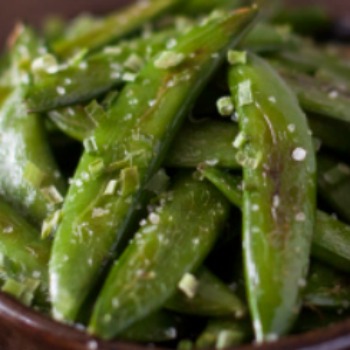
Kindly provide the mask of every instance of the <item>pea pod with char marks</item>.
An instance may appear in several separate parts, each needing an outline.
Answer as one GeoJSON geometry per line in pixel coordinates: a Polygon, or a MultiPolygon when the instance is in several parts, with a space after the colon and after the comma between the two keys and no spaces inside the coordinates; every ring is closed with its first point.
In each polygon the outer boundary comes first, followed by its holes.
{"type": "MultiPolygon", "coordinates": [[[[333,216],[319,210],[317,210],[315,229],[312,242],[312,256],[317,259],[338,269],[346,272],[350,272],[350,227],[333,216]]],[[[229,199],[231,203],[239,208],[242,208],[242,178],[233,176],[218,169],[208,167],[200,170],[203,176],[211,182],[229,199]]]]}
{"type": "Polygon", "coordinates": [[[163,197],[162,203],[155,211],[150,213],[147,223],[141,227],[137,234],[110,271],[95,305],[89,328],[90,332],[104,338],[111,339],[133,323],[158,309],[175,292],[178,285],[189,295],[195,294],[195,284],[192,277],[188,273],[194,271],[208,254],[225,223],[229,212],[228,201],[209,183],[196,180],[190,175],[178,179],[171,191],[163,197]],[[175,244],[182,249],[174,249],[175,244]]]}
{"type": "Polygon", "coordinates": [[[41,46],[39,41],[31,30],[19,24],[12,39],[14,40],[11,55],[10,81],[11,91],[2,102],[0,112],[0,128],[1,132],[0,145],[0,193],[34,223],[39,225],[45,219],[49,212],[55,209],[55,205],[61,202],[65,189],[65,185],[52,155],[47,141],[44,120],[41,116],[34,114],[28,114],[23,98],[28,88],[28,66],[33,56],[38,53],[41,46]]]}
{"type": "Polygon", "coordinates": [[[282,79],[265,61],[253,55],[249,55],[246,64],[231,65],[229,73],[229,82],[238,115],[241,132],[234,143],[240,151],[239,158],[243,168],[244,191],[243,196],[243,241],[246,279],[248,299],[254,326],[256,340],[260,342],[277,338],[290,330],[297,315],[301,298],[301,287],[307,275],[312,237],[314,229],[314,222],[316,203],[316,188],[315,184],[316,164],[312,141],[305,116],[299,106],[296,98],[282,79]]]}
{"type": "Polygon", "coordinates": [[[91,136],[84,141],[85,152],[80,161],[62,210],[62,220],[56,234],[50,262],[50,280],[53,314],[57,319],[69,321],[74,320],[83,300],[96,281],[105,260],[109,258],[113,250],[118,256],[130,238],[130,232],[139,214],[139,209],[143,207],[145,188],[162,164],[169,146],[195,99],[221,63],[227,49],[236,43],[255,17],[256,9],[245,8],[216,18],[209,18],[207,22],[194,28],[179,38],[176,47],[162,53],[146,65],[135,81],[126,86],[117,100],[108,111],[107,117],[99,125],[91,136]]]}

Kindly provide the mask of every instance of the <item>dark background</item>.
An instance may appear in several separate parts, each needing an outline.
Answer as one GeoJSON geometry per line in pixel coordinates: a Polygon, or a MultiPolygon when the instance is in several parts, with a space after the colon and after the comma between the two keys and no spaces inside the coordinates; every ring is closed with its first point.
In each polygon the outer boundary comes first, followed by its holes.
{"type": "MultiPolygon", "coordinates": [[[[115,8],[123,4],[131,3],[133,0],[0,0],[0,44],[4,42],[15,22],[21,19],[33,24],[39,24],[44,15],[51,14],[64,14],[69,17],[81,12],[88,11],[98,13],[102,13],[115,8]]],[[[315,3],[324,4],[333,16],[346,16],[350,17],[350,0],[290,0],[288,1],[292,6],[305,5],[315,3]]]]}

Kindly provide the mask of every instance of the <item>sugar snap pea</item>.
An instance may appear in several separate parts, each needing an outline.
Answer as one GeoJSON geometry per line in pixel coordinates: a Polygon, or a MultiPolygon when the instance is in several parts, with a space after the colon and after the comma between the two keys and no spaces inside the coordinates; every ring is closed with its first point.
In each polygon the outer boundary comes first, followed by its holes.
{"type": "Polygon", "coordinates": [[[318,189],[321,196],[333,209],[338,215],[348,223],[350,222],[350,199],[348,195],[348,192],[350,188],[350,168],[345,162],[339,161],[335,158],[321,153],[318,157],[318,164],[319,168],[318,177],[318,189]]]}
{"type": "Polygon", "coordinates": [[[175,30],[169,30],[144,38],[139,38],[122,42],[115,46],[106,47],[101,51],[88,57],[82,56],[82,57],[60,65],[53,56],[49,54],[36,58],[32,66],[33,81],[29,90],[26,96],[26,100],[29,110],[37,112],[42,112],[61,107],[72,105],[89,101],[100,96],[115,87],[122,86],[129,79],[133,79],[140,69],[144,66],[146,61],[152,57],[161,50],[165,48],[170,39],[175,40],[178,34],[175,30]]]}
{"type": "Polygon", "coordinates": [[[104,18],[91,21],[85,31],[74,32],[70,37],[64,37],[53,44],[54,51],[61,57],[69,57],[82,50],[95,50],[106,44],[117,40],[138,29],[144,24],[150,20],[169,10],[183,0],[156,0],[151,2],[139,2],[131,5],[104,18]]]}
{"type": "Polygon", "coordinates": [[[204,259],[218,236],[228,216],[228,201],[210,184],[193,179],[190,175],[179,179],[163,202],[161,206],[149,215],[146,225],[142,226],[122,255],[115,263],[109,274],[95,305],[89,329],[92,333],[108,339],[112,338],[141,318],[159,308],[176,291],[177,285],[189,295],[194,295],[196,287],[190,274],[204,259]],[[180,250],[174,249],[174,244],[181,246],[180,250]]]}
{"type": "Polygon", "coordinates": [[[114,105],[110,108],[106,118],[100,124],[91,137],[84,141],[85,151],[81,159],[71,185],[62,210],[62,220],[55,236],[50,263],[50,284],[54,315],[57,319],[70,321],[74,320],[82,302],[96,280],[104,262],[113,249],[118,256],[130,237],[129,230],[139,215],[138,211],[144,201],[144,188],[154,175],[163,161],[165,153],[179,128],[192,103],[222,61],[227,48],[235,44],[255,17],[256,9],[247,8],[215,18],[210,18],[206,23],[196,27],[179,38],[176,46],[151,60],[139,74],[136,80],[125,87],[114,105]],[[118,196],[113,195],[118,189],[118,196]]]}
{"type": "Polygon", "coordinates": [[[218,349],[224,349],[239,345],[251,338],[252,334],[251,328],[248,322],[244,321],[236,321],[231,319],[219,318],[217,319],[213,319],[209,321],[206,327],[196,340],[195,347],[197,349],[209,349],[213,348],[218,349]]]}
{"type": "Polygon", "coordinates": [[[202,268],[194,274],[194,275],[198,282],[197,291],[193,297],[189,297],[185,294],[181,292],[176,293],[165,305],[166,308],[180,313],[209,316],[235,316],[238,318],[242,317],[246,312],[244,304],[242,302],[229,288],[207,269],[202,268]]]}
{"type": "MultiPolygon", "coordinates": [[[[350,271],[350,227],[333,216],[318,210],[316,216],[315,230],[312,242],[312,256],[338,269],[346,272],[350,271]]],[[[239,208],[242,208],[242,191],[240,187],[242,182],[240,177],[230,175],[218,169],[209,167],[200,170],[203,176],[211,182],[229,199],[231,203],[239,208]]]]}
{"type": "Polygon", "coordinates": [[[25,92],[28,88],[27,80],[28,76],[27,69],[31,59],[41,47],[39,41],[31,30],[23,26],[17,26],[12,51],[11,79],[10,84],[15,85],[2,103],[0,111],[0,127],[1,131],[0,148],[0,193],[34,223],[38,225],[44,220],[50,211],[54,210],[56,205],[60,203],[65,190],[65,185],[48,146],[43,119],[37,114],[28,114],[23,99],[25,92]]]}
{"type": "Polygon", "coordinates": [[[243,201],[243,238],[246,279],[249,306],[253,320],[256,341],[260,341],[275,339],[287,332],[292,326],[300,306],[301,286],[307,274],[314,221],[316,199],[315,182],[316,165],[312,141],[305,116],[299,106],[296,98],[285,83],[269,65],[257,56],[249,55],[247,63],[230,66],[229,78],[230,86],[239,118],[241,132],[234,143],[241,151],[240,159],[243,169],[244,188],[243,201]]]}
{"type": "MultiPolygon", "coordinates": [[[[199,164],[204,163],[211,164],[232,169],[239,167],[235,157],[235,153],[231,146],[234,139],[238,132],[238,128],[235,124],[212,120],[205,120],[199,123],[194,123],[188,122],[183,126],[173,142],[165,160],[165,166],[175,168],[195,168],[199,164]]],[[[91,135],[96,126],[96,121],[94,121],[94,115],[89,114],[86,108],[79,106],[75,106],[49,112],[49,116],[58,128],[68,135],[80,141],[82,141],[91,135]]],[[[93,113],[97,112],[96,119],[104,118],[105,110],[94,101],[90,109],[94,109],[93,113]]]]}
{"type": "Polygon", "coordinates": [[[307,285],[304,291],[304,303],[314,307],[316,306],[326,308],[346,309],[350,307],[349,298],[350,292],[349,277],[345,274],[328,267],[328,266],[317,262],[313,262],[310,267],[310,273],[308,279],[307,285]]]}
{"type": "Polygon", "coordinates": [[[345,91],[329,83],[313,77],[294,71],[280,68],[279,71],[290,87],[291,87],[298,97],[299,102],[305,111],[322,115],[342,121],[349,122],[350,120],[349,112],[350,104],[350,96],[349,91],[345,91]]]}
{"type": "Polygon", "coordinates": [[[1,277],[5,282],[10,280],[13,287],[8,284],[6,290],[9,292],[20,292],[17,296],[24,302],[28,304],[32,303],[33,299],[39,298],[44,303],[48,304],[48,281],[47,264],[50,252],[50,243],[45,240],[40,240],[40,236],[36,229],[22,218],[18,213],[0,198],[0,253],[1,257],[0,272],[1,277]]]}
{"type": "Polygon", "coordinates": [[[152,314],[144,319],[136,323],[130,327],[121,334],[119,338],[123,340],[128,341],[147,343],[152,342],[158,342],[156,343],[172,341],[178,338],[180,334],[181,330],[181,319],[180,317],[165,311],[161,310],[152,314]]]}

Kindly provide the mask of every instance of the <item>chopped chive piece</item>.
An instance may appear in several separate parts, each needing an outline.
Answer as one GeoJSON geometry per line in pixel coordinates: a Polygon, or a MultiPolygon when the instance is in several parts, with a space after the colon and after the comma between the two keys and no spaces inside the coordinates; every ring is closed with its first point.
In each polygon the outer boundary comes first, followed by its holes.
{"type": "Polygon", "coordinates": [[[247,139],[247,135],[245,133],[241,132],[240,132],[237,136],[233,143],[233,147],[234,147],[238,149],[240,148],[246,143],[247,139]]]}
{"type": "Polygon", "coordinates": [[[178,287],[187,297],[191,299],[194,298],[195,295],[197,291],[199,283],[195,276],[189,273],[186,273],[179,282],[178,287]]]}
{"type": "Polygon", "coordinates": [[[49,54],[46,54],[42,56],[37,58],[32,62],[31,69],[33,74],[40,74],[44,73],[49,74],[54,74],[58,72],[59,71],[59,67],[58,63],[56,59],[53,55],[49,54]]]}
{"type": "Polygon", "coordinates": [[[96,154],[98,150],[97,144],[95,139],[94,136],[90,136],[92,137],[86,138],[83,142],[84,148],[87,153],[90,154],[96,154]]]}
{"type": "Polygon", "coordinates": [[[237,337],[236,333],[230,330],[222,330],[218,335],[216,345],[216,349],[225,349],[232,346],[236,344],[237,337]]]}
{"type": "Polygon", "coordinates": [[[156,68],[163,69],[167,69],[172,68],[177,66],[183,62],[186,56],[182,53],[178,53],[171,51],[163,51],[156,60],[154,64],[156,68]]]}
{"type": "Polygon", "coordinates": [[[24,172],[24,178],[35,187],[39,188],[42,184],[46,176],[46,174],[33,163],[29,161],[28,161],[25,167],[24,172]]]}
{"type": "Polygon", "coordinates": [[[35,279],[27,279],[22,282],[17,281],[13,279],[7,279],[2,288],[2,291],[9,294],[13,296],[19,300],[25,305],[30,306],[34,298],[35,293],[38,288],[40,284],[40,281],[35,279]]]}
{"type": "Polygon", "coordinates": [[[136,79],[136,74],[128,72],[125,72],[122,77],[122,80],[126,82],[134,82],[136,79]]]}
{"type": "Polygon", "coordinates": [[[114,195],[116,191],[118,185],[118,181],[116,180],[110,180],[108,183],[104,192],[104,195],[114,195]]]}
{"type": "Polygon", "coordinates": [[[63,198],[62,196],[55,186],[51,185],[53,186],[46,187],[42,189],[41,190],[42,194],[44,195],[47,200],[53,204],[58,204],[63,202],[63,198]]]}
{"type": "Polygon", "coordinates": [[[230,116],[232,115],[234,111],[234,106],[231,97],[228,96],[220,98],[217,102],[217,107],[218,111],[221,116],[230,116]]]}
{"type": "Polygon", "coordinates": [[[41,232],[41,239],[45,239],[53,235],[55,231],[56,231],[59,224],[62,216],[60,215],[62,214],[61,210],[57,210],[52,214],[47,217],[43,222],[41,232]]]}
{"type": "Polygon", "coordinates": [[[139,186],[140,185],[139,172],[137,167],[128,167],[130,168],[126,168],[121,171],[121,195],[123,196],[127,196],[130,194],[135,192],[135,191],[139,186]]]}
{"type": "Polygon", "coordinates": [[[250,79],[245,81],[238,84],[238,101],[239,107],[241,107],[253,103],[253,98],[251,90],[251,83],[250,79]]]}
{"type": "Polygon", "coordinates": [[[232,65],[244,64],[247,63],[247,55],[246,51],[243,51],[229,50],[227,56],[228,62],[232,65]]]}
{"type": "Polygon", "coordinates": [[[92,102],[88,104],[85,108],[85,110],[89,118],[93,121],[96,126],[100,123],[101,120],[105,119],[106,115],[106,113],[103,107],[95,100],[92,101],[92,102]]]}
{"type": "Polygon", "coordinates": [[[124,67],[128,68],[133,71],[136,72],[138,72],[142,67],[144,63],[140,56],[137,55],[133,53],[133,54],[130,55],[124,63],[124,67]]]}
{"type": "Polygon", "coordinates": [[[91,162],[88,167],[89,169],[90,174],[94,176],[99,176],[103,171],[105,167],[103,160],[104,159],[98,158],[91,162]]]}

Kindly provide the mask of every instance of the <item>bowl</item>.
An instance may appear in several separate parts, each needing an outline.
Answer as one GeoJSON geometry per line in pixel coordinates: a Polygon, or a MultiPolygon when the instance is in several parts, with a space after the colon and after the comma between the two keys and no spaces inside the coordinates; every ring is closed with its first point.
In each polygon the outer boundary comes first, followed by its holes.
{"type": "MultiPolygon", "coordinates": [[[[0,350],[131,350],[146,350],[145,346],[117,341],[105,341],[94,338],[85,333],[82,329],[76,328],[59,323],[21,304],[12,297],[0,292],[0,350]]],[[[48,14],[62,14],[68,18],[85,11],[96,13],[103,13],[131,2],[127,0],[79,0],[71,1],[63,0],[59,1],[53,0],[14,0],[2,5],[0,16],[0,47],[2,47],[15,22],[19,20],[24,20],[31,24],[39,25],[42,19],[48,14]]],[[[276,342],[260,345],[258,349],[263,350],[337,350],[350,349],[350,319],[333,326],[297,335],[288,336],[276,342]]],[[[326,6],[334,17],[350,17],[350,4],[343,0],[290,0],[290,5],[295,6],[316,3],[321,3],[326,6]]],[[[255,344],[234,348],[238,350],[253,350],[258,348],[255,344]]],[[[156,350],[161,350],[161,347],[151,347],[156,350]]]]}

